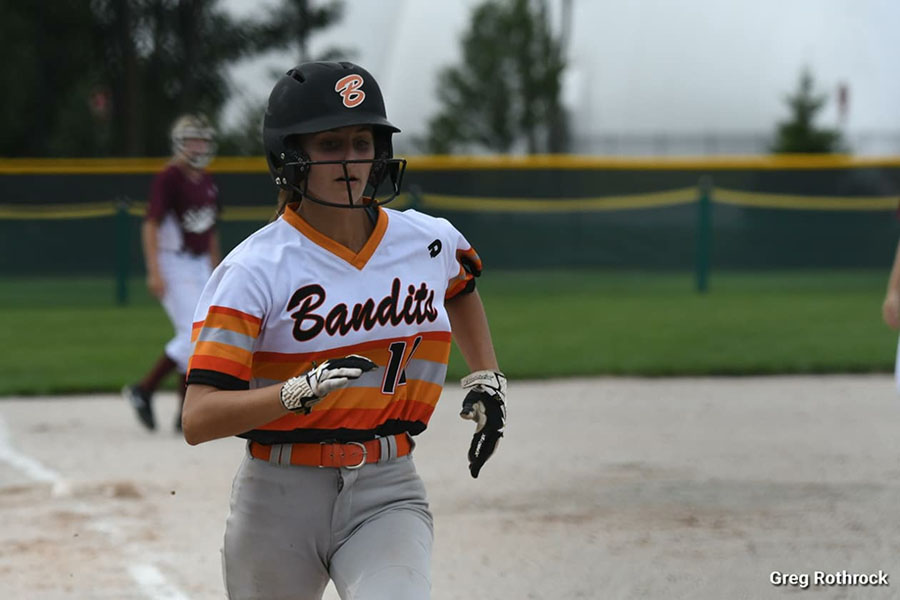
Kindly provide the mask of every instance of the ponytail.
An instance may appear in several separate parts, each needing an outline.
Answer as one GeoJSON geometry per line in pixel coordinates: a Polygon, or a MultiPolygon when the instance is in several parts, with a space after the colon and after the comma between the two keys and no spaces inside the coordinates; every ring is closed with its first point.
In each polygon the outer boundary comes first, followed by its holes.
{"type": "Polygon", "coordinates": [[[278,195],[276,211],[270,221],[271,222],[275,221],[283,214],[286,209],[287,205],[294,201],[297,195],[293,190],[280,189],[278,195]]]}

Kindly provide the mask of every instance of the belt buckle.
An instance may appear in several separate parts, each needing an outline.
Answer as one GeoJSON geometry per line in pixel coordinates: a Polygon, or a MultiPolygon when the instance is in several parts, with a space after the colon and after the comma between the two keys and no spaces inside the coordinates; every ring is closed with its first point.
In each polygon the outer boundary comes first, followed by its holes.
{"type": "Polygon", "coordinates": [[[347,442],[348,445],[352,445],[359,446],[362,451],[362,457],[359,463],[354,465],[351,465],[344,467],[350,470],[360,469],[366,463],[367,455],[367,449],[363,443],[357,442],[347,442]]]}
{"type": "MultiPolygon", "coordinates": [[[[363,443],[355,442],[345,442],[345,443],[333,441],[324,441],[320,442],[320,446],[337,446],[341,447],[340,456],[340,461],[343,461],[344,456],[343,445],[352,445],[359,446],[362,451],[362,458],[358,464],[346,466],[339,464],[324,465],[320,464],[318,468],[333,467],[342,467],[352,470],[359,469],[366,463],[367,455],[367,449],[363,443]]],[[[330,458],[333,463],[334,461],[334,454],[332,450],[330,458]]]]}

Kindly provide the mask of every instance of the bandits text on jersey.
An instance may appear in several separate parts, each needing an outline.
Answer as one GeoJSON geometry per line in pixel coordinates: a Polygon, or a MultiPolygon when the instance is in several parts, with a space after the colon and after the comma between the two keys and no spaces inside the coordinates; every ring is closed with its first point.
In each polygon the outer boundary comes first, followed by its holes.
{"type": "Polygon", "coordinates": [[[434,305],[434,290],[430,290],[424,282],[417,286],[411,284],[407,286],[407,292],[401,304],[400,293],[402,284],[399,278],[393,278],[390,293],[379,301],[369,298],[350,307],[345,303],[339,303],[324,315],[316,311],[326,300],[326,290],[319,284],[306,285],[296,290],[292,295],[287,307],[287,311],[293,311],[290,316],[294,320],[293,337],[301,342],[313,339],[323,331],[330,335],[346,335],[349,331],[370,330],[377,325],[422,324],[426,322],[434,322],[439,315],[434,305]]]}

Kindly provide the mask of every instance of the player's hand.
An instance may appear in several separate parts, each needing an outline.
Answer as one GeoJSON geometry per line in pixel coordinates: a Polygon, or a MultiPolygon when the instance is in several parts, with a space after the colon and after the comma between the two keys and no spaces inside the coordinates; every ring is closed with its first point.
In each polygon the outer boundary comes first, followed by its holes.
{"type": "Polygon", "coordinates": [[[290,379],[283,384],[280,393],[280,398],[284,407],[293,412],[301,412],[305,414],[309,414],[313,406],[329,393],[335,390],[346,386],[350,381],[358,378],[365,372],[375,369],[377,365],[367,358],[355,354],[340,358],[327,360],[302,375],[290,379]]]}
{"type": "Polygon", "coordinates": [[[890,291],[885,298],[882,309],[884,322],[890,327],[895,330],[900,328],[900,295],[895,291],[890,291]]]}
{"type": "Polygon", "coordinates": [[[468,450],[469,469],[473,478],[477,478],[481,469],[496,449],[505,430],[506,416],[505,400],[506,394],[506,377],[500,372],[486,370],[473,372],[461,380],[461,385],[468,392],[462,403],[461,418],[476,421],[476,430],[468,450]]]}
{"type": "Polygon", "coordinates": [[[154,297],[161,300],[164,296],[166,287],[165,282],[158,272],[149,272],[146,280],[148,289],[154,297]]]}

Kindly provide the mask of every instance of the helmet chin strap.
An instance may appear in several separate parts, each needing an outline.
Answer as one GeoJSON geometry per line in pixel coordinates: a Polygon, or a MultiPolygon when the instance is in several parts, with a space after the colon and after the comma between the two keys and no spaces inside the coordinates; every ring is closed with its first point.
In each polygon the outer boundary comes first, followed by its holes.
{"type": "MultiPolygon", "coordinates": [[[[293,192],[300,202],[306,199],[321,205],[340,208],[351,209],[366,208],[370,205],[364,203],[354,204],[348,201],[347,205],[327,201],[320,198],[308,191],[308,181],[304,180],[305,185],[301,188],[295,184],[288,183],[286,188],[293,192]]],[[[353,197],[352,196],[348,196],[348,200],[353,197]]]]}
{"type": "Polygon", "coordinates": [[[319,198],[310,192],[308,190],[308,181],[307,185],[302,189],[294,185],[290,185],[290,187],[294,192],[298,194],[301,200],[306,199],[321,205],[333,207],[355,209],[365,208],[369,205],[363,203],[355,204],[351,203],[352,195],[348,195],[348,204],[341,204],[327,201],[319,198]]]}

